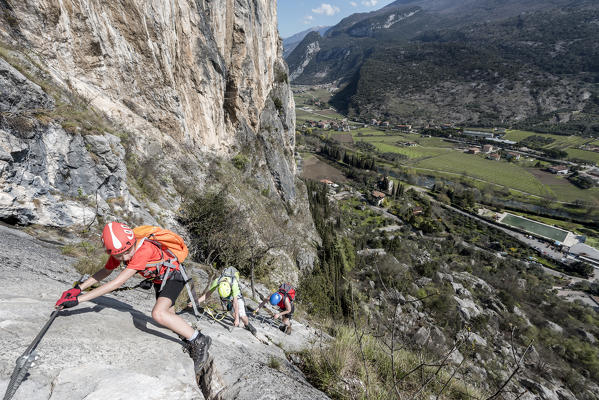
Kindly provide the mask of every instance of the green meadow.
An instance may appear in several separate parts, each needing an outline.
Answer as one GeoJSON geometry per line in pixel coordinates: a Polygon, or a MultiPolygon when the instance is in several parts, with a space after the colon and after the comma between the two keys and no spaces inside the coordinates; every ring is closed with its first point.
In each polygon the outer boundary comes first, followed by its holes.
{"type": "Polygon", "coordinates": [[[478,155],[467,154],[455,151],[452,151],[436,157],[424,159],[415,163],[413,166],[430,169],[461,174],[518,190],[540,196],[550,195],[544,185],[525,169],[515,164],[502,161],[495,161],[486,159],[478,155]]]}

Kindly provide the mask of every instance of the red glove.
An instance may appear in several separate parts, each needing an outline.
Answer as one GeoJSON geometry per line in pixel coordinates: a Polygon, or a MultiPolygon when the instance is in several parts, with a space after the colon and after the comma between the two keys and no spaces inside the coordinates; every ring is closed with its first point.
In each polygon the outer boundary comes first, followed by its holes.
{"type": "Polygon", "coordinates": [[[63,293],[60,299],[56,302],[55,307],[58,308],[68,308],[76,306],[78,303],[78,297],[82,291],[77,284],[77,286],[64,292],[63,293]]]}

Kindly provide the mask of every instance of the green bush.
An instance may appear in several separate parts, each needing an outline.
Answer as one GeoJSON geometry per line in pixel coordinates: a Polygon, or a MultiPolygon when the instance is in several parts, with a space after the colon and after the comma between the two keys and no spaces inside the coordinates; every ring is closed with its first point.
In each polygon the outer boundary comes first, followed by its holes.
{"type": "Polygon", "coordinates": [[[236,154],[231,160],[233,164],[237,169],[242,171],[246,169],[247,165],[249,164],[249,160],[245,155],[241,154],[236,154]]]}

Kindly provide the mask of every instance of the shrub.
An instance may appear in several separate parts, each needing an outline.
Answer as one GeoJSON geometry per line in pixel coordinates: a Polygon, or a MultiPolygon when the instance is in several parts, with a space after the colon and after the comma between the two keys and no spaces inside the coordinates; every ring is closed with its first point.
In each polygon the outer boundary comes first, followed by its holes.
{"type": "Polygon", "coordinates": [[[231,160],[234,166],[239,170],[245,170],[248,164],[249,164],[249,160],[245,155],[241,154],[237,154],[231,160]]]}
{"type": "Polygon", "coordinates": [[[275,97],[274,99],[273,97],[273,102],[277,111],[280,113],[283,111],[283,104],[281,99],[277,97],[275,97]]]}
{"type": "Polygon", "coordinates": [[[281,360],[273,356],[272,355],[269,359],[267,366],[273,369],[280,370],[282,365],[281,362],[281,360]]]}
{"type": "Polygon", "coordinates": [[[89,242],[85,241],[75,244],[66,245],[61,249],[62,254],[76,258],[77,260],[74,266],[77,271],[81,274],[87,274],[91,275],[103,268],[108,258],[101,246],[95,246],[89,242]]]}

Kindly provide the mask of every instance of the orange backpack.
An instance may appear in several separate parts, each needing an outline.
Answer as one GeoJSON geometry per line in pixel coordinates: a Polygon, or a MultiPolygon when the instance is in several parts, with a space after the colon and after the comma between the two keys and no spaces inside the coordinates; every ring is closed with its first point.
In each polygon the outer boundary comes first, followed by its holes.
{"type": "Polygon", "coordinates": [[[139,226],[133,229],[136,239],[140,240],[144,238],[153,241],[158,242],[164,247],[172,252],[180,263],[184,261],[188,254],[188,249],[182,238],[172,231],[155,226],[143,225],[144,226],[139,226]]]}

